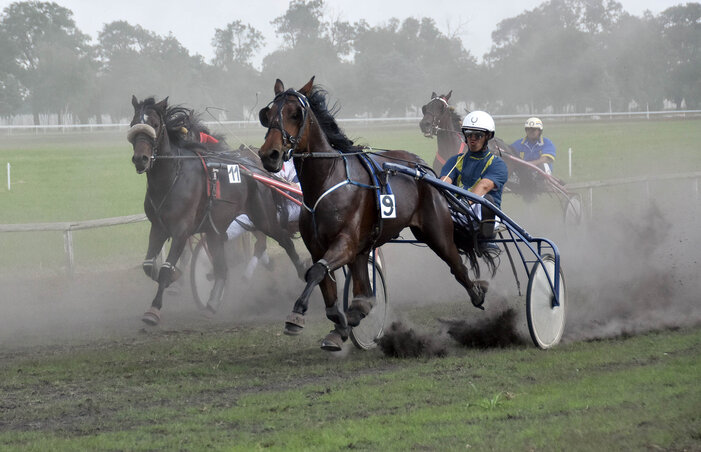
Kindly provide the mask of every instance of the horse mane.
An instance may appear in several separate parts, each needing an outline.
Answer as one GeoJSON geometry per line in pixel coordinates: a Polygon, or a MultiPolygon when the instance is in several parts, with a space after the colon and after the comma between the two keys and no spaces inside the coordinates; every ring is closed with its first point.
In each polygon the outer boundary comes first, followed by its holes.
{"type": "Polygon", "coordinates": [[[327,105],[327,91],[315,84],[307,98],[311,108],[327,138],[332,147],[342,152],[349,152],[353,151],[354,142],[347,137],[336,122],[334,115],[341,109],[337,102],[329,108],[327,105]]]}
{"type": "Polygon", "coordinates": [[[170,141],[174,144],[178,146],[190,149],[196,148],[214,152],[219,152],[229,150],[225,143],[224,136],[217,134],[213,134],[201,119],[199,115],[192,109],[191,109],[179,105],[166,108],[165,122],[170,141]],[[217,139],[220,143],[201,143],[199,138],[201,132],[211,136],[217,139]]]}
{"type": "Polygon", "coordinates": [[[450,115],[450,118],[456,130],[461,130],[463,118],[457,113],[456,113],[454,108],[453,106],[449,106],[448,110],[450,115]]]}
{"type": "MultiPolygon", "coordinates": [[[[203,150],[213,152],[219,152],[229,150],[223,135],[211,133],[209,129],[203,122],[193,109],[186,108],[180,105],[167,107],[164,117],[165,126],[170,142],[174,145],[182,148],[203,150]],[[217,139],[220,143],[200,143],[199,138],[200,131],[217,139]]],[[[154,107],[157,103],[154,97],[147,97],[142,102],[144,108],[154,107]]]]}

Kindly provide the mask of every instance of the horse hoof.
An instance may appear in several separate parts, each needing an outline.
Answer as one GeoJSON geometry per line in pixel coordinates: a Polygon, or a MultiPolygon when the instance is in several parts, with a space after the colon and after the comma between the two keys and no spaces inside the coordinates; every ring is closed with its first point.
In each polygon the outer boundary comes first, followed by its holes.
{"type": "Polygon", "coordinates": [[[214,319],[216,315],[217,310],[208,304],[205,308],[201,310],[202,315],[205,319],[210,320],[214,319]]]}
{"type": "Polygon", "coordinates": [[[469,292],[470,298],[473,306],[479,309],[484,310],[483,305],[485,301],[486,293],[488,291],[489,283],[488,281],[480,280],[475,281],[473,286],[473,290],[469,292]]]}
{"type": "Polygon", "coordinates": [[[343,339],[339,333],[334,330],[329,333],[324,339],[321,344],[321,349],[332,352],[337,352],[342,350],[343,346],[343,339]]]}
{"type": "Polygon", "coordinates": [[[347,322],[349,326],[354,327],[358,326],[361,320],[367,316],[370,312],[372,308],[372,304],[366,299],[353,299],[346,314],[347,322]]]}
{"type": "Polygon", "coordinates": [[[142,317],[142,321],[148,325],[153,326],[157,325],[160,321],[160,309],[152,307],[144,313],[142,317]]]}
{"type": "Polygon", "coordinates": [[[302,331],[304,327],[305,322],[304,315],[293,312],[287,316],[285,322],[284,334],[289,335],[299,335],[302,331]]]}

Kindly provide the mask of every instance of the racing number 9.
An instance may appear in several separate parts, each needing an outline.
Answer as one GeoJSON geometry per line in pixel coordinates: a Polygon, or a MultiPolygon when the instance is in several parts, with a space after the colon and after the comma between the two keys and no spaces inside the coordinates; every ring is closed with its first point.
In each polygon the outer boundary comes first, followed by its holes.
{"type": "Polygon", "coordinates": [[[381,205],[381,218],[396,218],[396,212],[395,199],[393,194],[387,194],[385,195],[381,195],[380,199],[381,205]]]}

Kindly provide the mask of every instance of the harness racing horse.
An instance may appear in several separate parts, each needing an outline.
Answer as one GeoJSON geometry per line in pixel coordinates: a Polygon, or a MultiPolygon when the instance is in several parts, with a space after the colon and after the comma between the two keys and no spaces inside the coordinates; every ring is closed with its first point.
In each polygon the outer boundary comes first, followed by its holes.
{"type": "Polygon", "coordinates": [[[286,318],[285,333],[295,335],[301,333],[310,295],[315,286],[320,286],[326,308],[326,315],[336,326],[322,341],[321,348],[330,351],[341,350],[352,326],[357,326],[373,307],[372,291],[368,273],[368,258],[373,249],[397,237],[404,228],[409,227],[416,238],[427,244],[450,268],[457,281],[465,287],[473,304],[482,307],[488,286],[487,281],[472,281],[461,258],[461,252],[470,256],[471,263],[475,266],[475,242],[471,236],[456,236],[447,200],[438,189],[426,182],[401,174],[390,177],[379,170],[383,162],[398,161],[410,167],[427,166],[420,157],[406,151],[396,150],[368,153],[348,139],[340,129],[326,103],[326,92],[313,84],[313,78],[298,91],[286,89],[279,79],[274,84],[275,99],[258,113],[261,124],[268,129],[259,154],[267,171],[278,171],[286,159],[293,158],[302,189],[304,205],[300,217],[300,232],[314,262],[306,274],[306,286],[294,305],[292,313],[286,318]],[[353,299],[345,313],[338,308],[334,271],[345,265],[349,266],[353,284],[353,299]],[[379,208],[380,191],[387,193],[390,189],[396,200],[394,211],[394,218],[381,218],[379,208]]]}
{"type": "Polygon", "coordinates": [[[208,247],[212,255],[215,281],[208,300],[208,307],[220,306],[227,274],[227,265],[223,246],[228,225],[240,214],[247,213],[256,228],[277,241],[285,250],[303,279],[305,269],[294,247],[290,232],[285,228],[286,219],[278,219],[278,207],[282,201],[273,188],[256,181],[252,174],[270,175],[259,167],[260,162],[246,157],[239,151],[232,151],[221,141],[203,143],[189,138],[192,132],[204,126],[192,121],[191,111],[178,107],[168,107],[166,98],[158,103],[150,97],[141,102],[132,96],[134,115],[127,137],[133,147],[132,161],[138,173],[147,173],[147,187],[144,204],[145,212],[151,223],[148,248],[143,266],[145,274],[158,282],[158,289],[150,307],[141,319],[149,325],[159,324],[163,291],[178,275],[175,266],[190,236],[196,233],[205,233],[208,247]],[[155,258],[168,238],[173,238],[167,258],[160,269],[155,268],[155,258]],[[184,127],[184,121],[188,121],[188,127],[184,127]]]}
{"type": "Polygon", "coordinates": [[[452,90],[447,94],[438,95],[433,91],[430,102],[422,106],[423,117],[419,124],[420,129],[424,136],[428,138],[437,137],[437,149],[432,168],[438,175],[445,163],[448,159],[457,153],[462,153],[465,146],[464,142],[461,137],[461,131],[462,119],[448,102],[452,93],[452,90]]]}

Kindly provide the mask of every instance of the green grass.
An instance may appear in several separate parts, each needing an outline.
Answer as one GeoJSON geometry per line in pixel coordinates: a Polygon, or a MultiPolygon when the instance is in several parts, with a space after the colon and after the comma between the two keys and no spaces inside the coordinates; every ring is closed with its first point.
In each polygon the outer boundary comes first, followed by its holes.
{"type": "Polygon", "coordinates": [[[327,326],[313,322],[299,339],[278,336],[279,324],[200,332],[170,333],[128,343],[107,342],[87,347],[38,349],[3,357],[0,373],[0,387],[4,396],[0,444],[11,450],[252,450],[261,449],[284,450],[463,450],[632,450],[655,449],[695,450],[701,447],[701,388],[697,382],[701,369],[698,347],[701,342],[701,329],[654,333],[626,339],[569,344],[547,352],[519,347],[482,351],[451,347],[447,358],[398,360],[384,357],[379,351],[353,352],[343,360],[318,351],[316,340],[327,326]]]}

